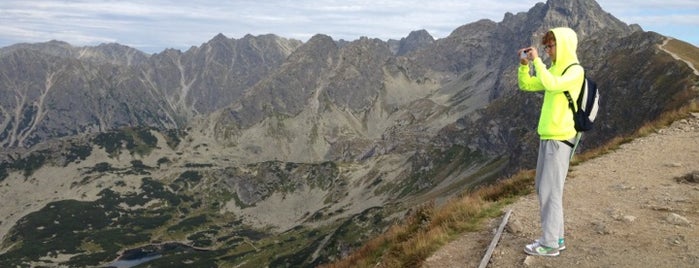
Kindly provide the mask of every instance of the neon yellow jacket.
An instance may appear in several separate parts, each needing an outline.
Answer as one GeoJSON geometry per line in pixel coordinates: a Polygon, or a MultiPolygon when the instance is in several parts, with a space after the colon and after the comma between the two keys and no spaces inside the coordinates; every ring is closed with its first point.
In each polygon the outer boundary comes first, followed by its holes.
{"type": "Polygon", "coordinates": [[[518,74],[518,80],[519,88],[524,91],[544,91],[544,98],[538,125],[538,133],[541,140],[568,140],[574,137],[576,133],[572,112],[569,107],[567,99],[563,92],[569,91],[573,100],[577,99],[584,77],[584,69],[578,65],[570,67],[563,76],[562,74],[565,68],[574,63],[579,63],[576,52],[578,42],[576,33],[570,28],[552,28],[556,41],[556,59],[548,70],[541,59],[537,57],[533,62],[536,76],[531,76],[529,65],[519,65],[518,74]]]}

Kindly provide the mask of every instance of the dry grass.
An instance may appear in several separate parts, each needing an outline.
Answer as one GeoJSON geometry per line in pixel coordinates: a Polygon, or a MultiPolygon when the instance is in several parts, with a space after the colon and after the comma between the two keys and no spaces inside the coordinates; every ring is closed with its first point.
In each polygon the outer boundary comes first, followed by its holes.
{"type": "Polygon", "coordinates": [[[428,203],[410,212],[403,223],[392,226],[382,235],[370,241],[353,254],[342,260],[325,266],[334,268],[347,267],[419,267],[424,261],[428,257],[438,249],[462,233],[477,231],[482,228],[482,221],[500,215],[502,206],[512,201],[514,197],[531,192],[533,181],[533,171],[523,171],[511,177],[493,185],[486,186],[451,200],[440,207],[435,207],[434,203],[428,203]]]}
{"type": "MultiPolygon", "coordinates": [[[[483,228],[483,220],[502,215],[501,208],[521,196],[531,193],[533,189],[534,170],[523,170],[508,178],[503,179],[492,185],[487,185],[470,192],[466,192],[437,208],[433,203],[428,203],[411,211],[402,223],[390,227],[385,233],[370,241],[351,255],[339,261],[323,266],[333,268],[356,267],[419,267],[432,254],[441,247],[464,232],[473,232],[483,228]]],[[[688,117],[692,112],[699,112],[699,105],[694,101],[679,110],[667,112],[658,119],[643,126],[633,135],[626,137],[617,137],[606,144],[576,157],[574,164],[608,153],[616,149],[622,144],[637,138],[649,135],[677,120],[688,117]]]]}
{"type": "Polygon", "coordinates": [[[696,47],[686,42],[676,39],[672,39],[665,45],[665,49],[666,49],[676,54],[682,58],[692,63],[695,68],[699,68],[699,49],[696,47]]]}

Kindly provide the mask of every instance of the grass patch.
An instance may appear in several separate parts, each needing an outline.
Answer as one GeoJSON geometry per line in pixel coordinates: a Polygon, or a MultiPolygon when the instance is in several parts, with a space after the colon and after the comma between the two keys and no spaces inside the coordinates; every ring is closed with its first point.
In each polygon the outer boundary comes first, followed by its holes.
{"type": "Polygon", "coordinates": [[[699,68],[699,49],[692,45],[683,41],[675,39],[671,39],[665,46],[665,49],[674,53],[683,59],[688,61],[693,64],[695,68],[699,68]]]}
{"type": "Polygon", "coordinates": [[[165,136],[166,142],[170,148],[174,150],[179,145],[181,141],[181,137],[187,136],[186,135],[186,133],[182,130],[174,129],[170,129],[165,131],[165,136]]]}
{"type": "Polygon", "coordinates": [[[121,130],[98,134],[93,140],[93,142],[105,150],[111,156],[115,156],[119,154],[122,149],[127,149],[132,155],[135,154],[142,156],[148,155],[157,145],[157,138],[151,134],[150,130],[145,128],[125,128],[121,130]]]}
{"type": "Polygon", "coordinates": [[[531,172],[521,172],[506,180],[508,187],[502,187],[498,184],[483,187],[449,201],[441,207],[436,207],[432,201],[410,212],[403,222],[392,226],[383,234],[369,241],[361,248],[348,257],[338,262],[328,264],[323,267],[370,267],[380,263],[381,267],[418,267],[435,251],[462,233],[481,230],[483,220],[501,215],[501,207],[513,201],[511,197],[521,193],[531,191],[533,178],[531,172]]]}
{"type": "MultiPolygon", "coordinates": [[[[432,203],[428,203],[410,212],[403,221],[390,227],[387,231],[366,243],[350,255],[338,261],[321,266],[334,268],[347,267],[420,267],[427,257],[444,245],[457,237],[462,233],[481,230],[484,220],[502,215],[502,207],[513,202],[519,197],[532,193],[533,189],[535,170],[523,170],[507,178],[502,179],[492,185],[485,185],[472,191],[465,192],[460,196],[447,201],[444,205],[437,207],[432,203]]],[[[623,136],[615,138],[603,145],[576,156],[573,163],[579,163],[606,154],[618,148],[622,144],[650,134],[669,125],[673,122],[688,117],[692,113],[699,112],[699,106],[695,100],[687,105],[676,110],[663,113],[657,120],[648,123],[629,136],[623,136]]]]}
{"type": "Polygon", "coordinates": [[[33,174],[37,170],[43,166],[47,161],[49,152],[45,150],[41,150],[39,151],[33,152],[26,157],[17,160],[13,163],[8,166],[13,169],[18,170],[22,170],[25,178],[27,178],[33,174]]]}
{"type": "Polygon", "coordinates": [[[189,231],[198,229],[202,226],[208,223],[207,216],[205,215],[198,215],[200,216],[191,217],[181,221],[177,224],[168,228],[169,233],[170,232],[181,231],[189,231]]]}
{"type": "Polygon", "coordinates": [[[89,157],[92,151],[92,147],[88,144],[71,144],[71,145],[67,151],[64,156],[66,158],[64,166],[65,168],[68,164],[77,160],[84,160],[88,157],[89,157]]]}

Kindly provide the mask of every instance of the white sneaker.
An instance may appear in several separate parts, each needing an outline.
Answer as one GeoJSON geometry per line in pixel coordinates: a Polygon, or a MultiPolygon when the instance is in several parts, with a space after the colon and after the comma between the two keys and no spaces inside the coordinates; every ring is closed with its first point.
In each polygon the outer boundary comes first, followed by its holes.
{"type": "Polygon", "coordinates": [[[561,253],[560,252],[558,248],[552,248],[541,245],[537,240],[533,243],[528,245],[526,245],[524,250],[527,254],[531,255],[540,256],[557,256],[561,253]]]}
{"type": "MultiPolygon", "coordinates": [[[[559,245],[558,250],[561,251],[566,249],[565,243],[565,239],[564,238],[560,238],[558,242],[560,243],[558,243],[559,245]]],[[[541,240],[537,239],[536,238],[535,243],[539,243],[540,245],[540,241],[541,240]]]]}

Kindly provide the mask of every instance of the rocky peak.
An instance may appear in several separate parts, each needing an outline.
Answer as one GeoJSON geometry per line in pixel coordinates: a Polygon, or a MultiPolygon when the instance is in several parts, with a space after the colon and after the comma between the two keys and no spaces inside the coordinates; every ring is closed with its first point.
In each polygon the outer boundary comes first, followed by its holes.
{"type": "Polygon", "coordinates": [[[583,40],[593,33],[604,32],[614,32],[619,35],[624,36],[641,29],[638,25],[628,25],[602,9],[596,1],[592,0],[549,0],[545,3],[538,3],[526,13],[521,13],[514,15],[507,13],[504,18],[502,24],[507,27],[520,31],[534,33],[530,43],[536,43],[544,32],[551,28],[565,26],[574,29],[578,34],[580,40],[583,40]]]}
{"type": "Polygon", "coordinates": [[[84,47],[77,50],[77,58],[97,62],[103,62],[118,65],[138,65],[146,63],[148,59],[148,55],[134,48],[116,43],[104,43],[94,47],[84,47]]]}
{"type": "Polygon", "coordinates": [[[225,42],[229,41],[229,38],[227,37],[222,33],[218,33],[217,35],[212,38],[209,42],[225,42]]]}
{"type": "Polygon", "coordinates": [[[493,62],[494,58],[502,57],[492,48],[498,46],[500,42],[492,38],[498,31],[498,24],[490,20],[485,19],[458,27],[448,37],[434,41],[434,43],[425,49],[417,51],[409,56],[418,62],[434,70],[451,74],[458,74],[470,66],[480,63],[489,62],[493,62]]]}
{"type": "Polygon", "coordinates": [[[335,43],[331,37],[326,35],[321,34],[317,34],[312,37],[304,44],[298,47],[289,57],[288,62],[294,62],[307,61],[312,59],[316,59],[322,57],[326,57],[330,53],[336,54],[339,46],[335,43]]]}
{"type": "Polygon", "coordinates": [[[229,114],[230,118],[223,118],[219,120],[234,122],[237,125],[245,128],[257,123],[270,114],[279,114],[294,115],[300,112],[306,104],[307,99],[316,89],[318,84],[322,79],[329,66],[337,61],[338,48],[330,36],[318,34],[314,36],[306,43],[295,49],[283,64],[268,77],[251,88],[242,100],[226,108],[227,112],[224,112],[224,117],[229,114]]]}
{"type": "Polygon", "coordinates": [[[28,50],[36,52],[43,54],[46,54],[63,58],[67,58],[72,57],[74,48],[68,43],[66,42],[56,40],[52,40],[47,42],[30,44],[26,43],[17,44],[0,49],[0,55],[7,54],[19,50],[28,50]]]}
{"type": "Polygon", "coordinates": [[[331,100],[342,107],[347,107],[354,111],[364,111],[372,104],[379,91],[382,86],[383,75],[383,67],[386,63],[393,55],[390,50],[387,43],[377,39],[372,39],[363,37],[350,43],[339,50],[340,64],[337,68],[335,74],[330,80],[327,93],[331,100]]]}
{"type": "Polygon", "coordinates": [[[268,35],[254,36],[249,34],[239,39],[229,39],[224,34],[219,34],[199,48],[189,50],[175,61],[167,64],[184,71],[178,79],[183,82],[172,86],[183,89],[187,93],[186,102],[190,109],[203,114],[207,114],[230,104],[241,97],[243,93],[251,88],[279,67],[293,51],[297,49],[302,43],[297,40],[281,38],[275,35],[268,35]]]}
{"type": "Polygon", "coordinates": [[[399,42],[399,45],[395,55],[399,55],[398,56],[407,54],[414,51],[427,47],[433,43],[434,39],[427,31],[423,29],[423,30],[414,31],[409,34],[406,38],[402,38],[399,42]]]}
{"type": "Polygon", "coordinates": [[[61,41],[53,40],[48,42],[32,44],[18,44],[0,49],[0,55],[8,54],[14,51],[24,50],[45,55],[49,55],[66,59],[75,59],[87,61],[99,64],[128,65],[133,65],[142,64],[146,62],[149,56],[145,53],[130,47],[116,43],[104,43],[97,46],[74,47],[68,43],[61,41]]]}

